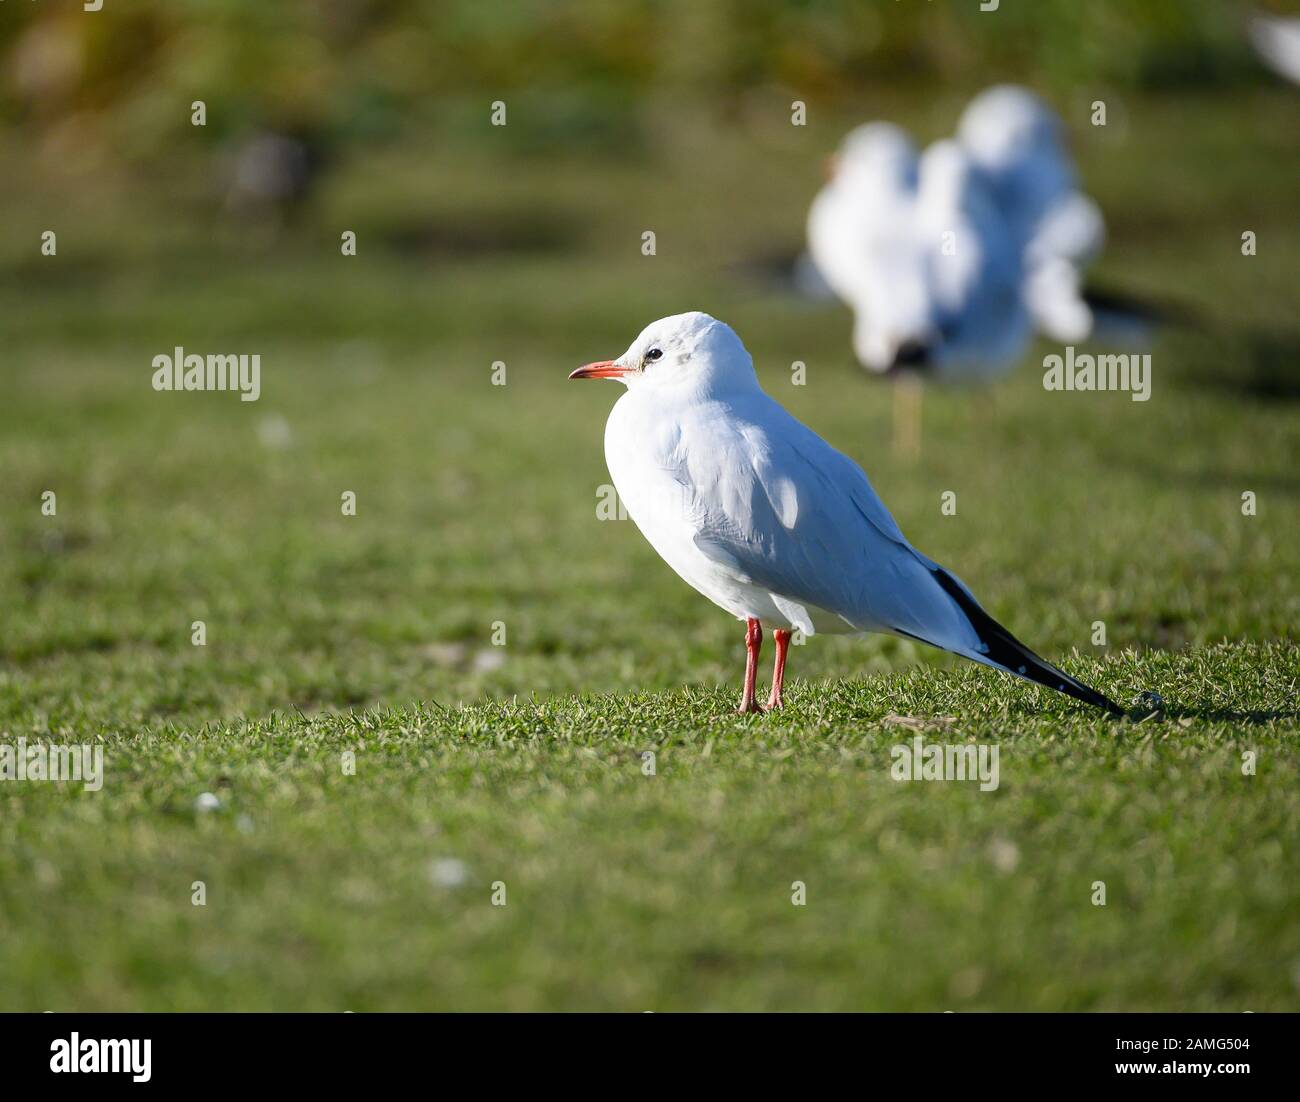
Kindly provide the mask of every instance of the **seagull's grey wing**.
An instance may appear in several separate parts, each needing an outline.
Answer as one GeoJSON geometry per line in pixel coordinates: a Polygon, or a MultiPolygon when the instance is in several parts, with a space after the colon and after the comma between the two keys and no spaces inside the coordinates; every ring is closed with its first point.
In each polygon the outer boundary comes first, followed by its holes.
{"type": "Polygon", "coordinates": [[[856,463],[833,448],[762,393],[727,411],[728,432],[710,432],[708,448],[690,448],[689,480],[698,516],[694,541],[703,553],[741,578],[779,597],[833,613],[857,630],[895,630],[962,653],[981,645],[969,621],[935,577],[936,564],[912,548],[856,463]]]}
{"type": "Polygon", "coordinates": [[[995,375],[1017,363],[1028,342],[1030,327],[1021,292],[1022,270],[1021,248],[982,175],[971,167],[969,157],[955,142],[936,142],[924,155],[922,169],[922,232],[928,243],[925,268],[935,325],[943,338],[931,363],[931,373],[940,381],[976,379],[995,375]],[[940,244],[949,233],[960,243],[954,251],[945,250],[940,244]]]}
{"type": "Polygon", "coordinates": [[[960,580],[911,548],[875,494],[861,469],[759,391],[736,402],[715,403],[680,426],[682,447],[675,450],[674,475],[688,491],[695,545],[716,564],[749,584],[765,587],[793,624],[801,622],[789,605],[800,604],[833,613],[857,629],[894,631],[1033,681],[1120,715],[1120,708],[1106,697],[1041,659],[987,614],[960,580]]]}

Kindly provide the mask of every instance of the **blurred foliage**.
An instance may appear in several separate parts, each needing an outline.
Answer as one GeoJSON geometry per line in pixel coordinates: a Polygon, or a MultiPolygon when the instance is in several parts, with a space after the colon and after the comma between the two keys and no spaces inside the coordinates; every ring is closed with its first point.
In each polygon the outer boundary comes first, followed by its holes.
{"type": "Polygon", "coordinates": [[[18,127],[48,152],[85,151],[126,163],[164,158],[182,142],[217,143],[262,126],[349,142],[431,127],[446,141],[487,142],[487,104],[501,97],[529,116],[529,125],[491,136],[501,143],[612,144],[626,128],[631,105],[699,111],[725,121],[743,117],[748,99],[768,92],[842,109],[882,85],[965,90],[1011,78],[1060,96],[1094,88],[1129,90],[1193,83],[1200,87],[1269,80],[1250,56],[1241,30],[1245,8],[1218,0],[1146,0],[1141,3],[1003,0],[995,12],[980,12],[979,0],[536,0],[500,4],[461,0],[106,0],[103,10],[89,14],[70,0],[0,1],[0,125],[18,127]],[[191,127],[188,107],[195,98],[208,102],[208,126],[191,127]]]}

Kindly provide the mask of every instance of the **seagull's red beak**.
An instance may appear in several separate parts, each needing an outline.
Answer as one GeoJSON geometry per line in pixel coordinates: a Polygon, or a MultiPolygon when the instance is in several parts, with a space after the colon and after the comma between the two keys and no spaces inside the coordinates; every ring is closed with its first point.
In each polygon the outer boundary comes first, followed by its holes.
{"type": "Polygon", "coordinates": [[[614,361],[600,361],[585,365],[576,369],[567,377],[571,380],[580,379],[597,379],[620,378],[630,373],[632,369],[623,366],[614,361]]]}

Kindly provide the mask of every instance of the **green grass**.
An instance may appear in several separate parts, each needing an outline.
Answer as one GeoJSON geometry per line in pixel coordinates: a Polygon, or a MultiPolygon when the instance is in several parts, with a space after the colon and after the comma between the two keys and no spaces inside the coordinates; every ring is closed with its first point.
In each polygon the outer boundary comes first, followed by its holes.
{"type": "MultiPolygon", "coordinates": [[[[927,394],[924,459],[911,467],[890,456],[890,396],[850,364],[844,311],[802,302],[748,274],[741,261],[797,246],[819,155],[840,127],[681,132],[620,162],[411,150],[346,161],[294,235],[242,234],[207,207],[198,165],[120,190],[24,179],[0,236],[0,284],[8,304],[0,440],[0,741],[103,742],[105,789],[0,782],[0,1009],[1295,1009],[1300,987],[1296,595],[1300,556],[1297,408],[1240,384],[1293,362],[1259,358],[1247,332],[1292,319],[1299,231],[1291,212],[1297,158],[1283,90],[1247,101],[1134,101],[1124,144],[1080,134],[1085,176],[1111,218],[1103,281],[1196,303],[1210,325],[1156,342],[1152,400],[1044,392],[1035,355],[989,392],[927,394]],[[962,575],[995,615],[1037,649],[1126,703],[1148,688],[1165,696],[1165,717],[1115,723],[1042,691],[894,639],[815,639],[792,653],[788,710],[773,717],[732,716],[743,653],[738,626],[675,578],[629,523],[596,521],[603,423],[616,388],[563,383],[572,365],[620,352],[647,320],[691,307],[710,310],[739,329],[770,392],[866,468],[912,542],[962,575]],[[174,347],[262,354],[262,400],[151,391],[151,356],[174,347]],[[1000,788],[892,781],[890,748],[917,733],[931,740],[999,745],[1000,788]],[[464,862],[463,884],[439,887],[429,870],[446,858],[464,862]],[[57,259],[36,257],[34,241],[51,225],[60,231],[57,259]],[[501,253],[496,216],[531,246],[501,253]],[[337,255],[342,228],[359,230],[360,256],[337,255]],[[443,252],[392,248],[395,240],[443,241],[443,252]],[[1259,233],[1259,256],[1239,256],[1244,228],[1259,233]],[[637,252],[645,228],[658,232],[659,256],[637,252]],[[790,386],[791,361],[808,364],[808,386],[790,386]],[[42,491],[58,493],[57,517],[40,515],[42,491]],[[492,361],[507,363],[508,386],[490,386],[492,361]],[[358,494],[358,516],[340,514],[342,491],[358,494]],[[202,619],[208,646],[190,645],[190,622],[202,619]],[[940,514],[943,491],[957,493],[957,516],[940,514]],[[807,884],[807,906],[791,906],[792,882],[807,884]],[[206,883],[207,907],[191,906],[193,881],[206,883]]],[[[911,120],[929,137],[955,116],[955,97],[911,120]]]]}

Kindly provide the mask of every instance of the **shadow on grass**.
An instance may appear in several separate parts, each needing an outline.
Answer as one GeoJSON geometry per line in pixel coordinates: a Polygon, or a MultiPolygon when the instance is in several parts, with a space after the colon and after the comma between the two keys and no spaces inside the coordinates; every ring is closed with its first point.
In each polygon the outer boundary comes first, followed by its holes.
{"type": "Polygon", "coordinates": [[[1191,381],[1206,388],[1244,395],[1258,401],[1273,402],[1300,402],[1300,332],[1274,328],[1228,326],[1219,334],[1220,352],[1201,360],[1190,374],[1191,381]]]}
{"type": "Polygon", "coordinates": [[[1198,469],[1178,469],[1143,456],[1139,459],[1138,452],[1108,454],[1104,459],[1108,466],[1128,471],[1140,468],[1148,481],[1164,485],[1175,483],[1197,487],[1238,490],[1245,487],[1290,495],[1300,495],[1300,478],[1286,475],[1265,474],[1235,470],[1218,470],[1205,467],[1198,469]]]}
{"type": "MultiPolygon", "coordinates": [[[[1163,708],[1158,716],[1149,717],[1154,719],[1175,720],[1186,718],[1245,726],[1261,726],[1280,721],[1294,721],[1300,718],[1300,710],[1292,709],[1283,709],[1240,711],[1218,708],[1174,707],[1163,708]]],[[[1130,713],[1131,718],[1138,720],[1142,713],[1139,711],[1130,713]]]]}

